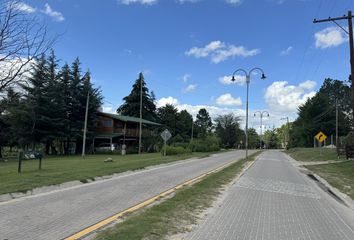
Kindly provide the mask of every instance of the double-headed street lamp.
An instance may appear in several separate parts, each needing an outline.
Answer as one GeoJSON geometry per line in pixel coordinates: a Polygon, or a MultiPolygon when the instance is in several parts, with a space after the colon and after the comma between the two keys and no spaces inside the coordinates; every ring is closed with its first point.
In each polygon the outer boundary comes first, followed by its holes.
{"type": "Polygon", "coordinates": [[[259,111],[256,111],[254,114],[255,117],[258,112],[260,116],[260,149],[262,149],[262,127],[263,129],[262,120],[265,113],[267,117],[269,117],[269,113],[266,111],[261,111],[263,112],[259,111]]]}
{"type": "Polygon", "coordinates": [[[232,77],[232,81],[235,81],[235,75],[237,72],[241,72],[245,74],[246,78],[247,89],[246,104],[246,127],[245,132],[246,140],[245,144],[246,150],[246,159],[248,156],[248,109],[249,101],[248,103],[249,89],[249,85],[251,77],[251,74],[256,71],[258,71],[262,73],[261,79],[265,79],[266,77],[263,70],[260,68],[254,68],[247,72],[246,70],[242,69],[238,69],[234,72],[232,77]]]}

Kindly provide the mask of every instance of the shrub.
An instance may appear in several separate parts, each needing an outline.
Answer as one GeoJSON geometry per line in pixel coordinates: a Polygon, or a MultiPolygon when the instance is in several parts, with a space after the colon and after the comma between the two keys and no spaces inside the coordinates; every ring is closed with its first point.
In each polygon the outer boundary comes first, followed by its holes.
{"type": "Polygon", "coordinates": [[[209,136],[208,136],[204,139],[198,139],[193,141],[193,143],[191,143],[189,148],[193,151],[198,152],[208,152],[219,151],[220,149],[220,139],[215,136],[211,135],[209,136]]]}
{"type": "Polygon", "coordinates": [[[175,142],[177,143],[173,143],[172,146],[176,147],[189,148],[190,144],[189,143],[181,142],[175,142]]]}
{"type": "MultiPolygon", "coordinates": [[[[192,150],[188,149],[181,147],[170,146],[166,146],[166,155],[180,155],[184,154],[191,153],[191,151],[192,150]]],[[[162,151],[162,155],[164,151],[164,150],[163,148],[162,151]]]]}

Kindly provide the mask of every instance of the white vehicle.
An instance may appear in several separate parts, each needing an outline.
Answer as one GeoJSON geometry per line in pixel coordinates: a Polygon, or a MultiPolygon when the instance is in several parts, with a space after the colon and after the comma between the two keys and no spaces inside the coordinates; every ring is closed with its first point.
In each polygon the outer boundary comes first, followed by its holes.
{"type": "Polygon", "coordinates": [[[99,144],[96,148],[95,146],[95,152],[112,152],[117,149],[117,144],[103,143],[99,144]]]}

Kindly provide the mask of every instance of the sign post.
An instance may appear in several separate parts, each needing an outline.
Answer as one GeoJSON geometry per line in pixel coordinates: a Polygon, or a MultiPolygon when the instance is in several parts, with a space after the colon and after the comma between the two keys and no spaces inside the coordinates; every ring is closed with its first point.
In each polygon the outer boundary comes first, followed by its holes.
{"type": "Polygon", "coordinates": [[[320,131],[321,132],[319,132],[315,135],[315,139],[317,139],[317,140],[320,144],[320,156],[322,156],[322,142],[324,142],[327,138],[327,137],[324,133],[320,131]]]}
{"type": "Polygon", "coordinates": [[[166,142],[170,139],[172,135],[171,134],[168,130],[169,129],[165,129],[161,134],[160,136],[161,136],[164,141],[164,156],[166,156],[166,142]]]}

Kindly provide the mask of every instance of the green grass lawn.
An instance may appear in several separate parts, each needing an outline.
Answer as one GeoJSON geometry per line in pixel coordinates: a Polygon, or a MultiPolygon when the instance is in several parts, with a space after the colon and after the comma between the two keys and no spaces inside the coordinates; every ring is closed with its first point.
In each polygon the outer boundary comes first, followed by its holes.
{"type": "Polygon", "coordinates": [[[296,160],[305,162],[320,161],[336,160],[346,160],[344,156],[340,156],[340,158],[338,159],[337,154],[335,149],[331,149],[323,148],[322,151],[322,155],[320,148],[293,148],[288,150],[287,149],[286,153],[296,160]]]}
{"type": "Polygon", "coordinates": [[[159,153],[150,153],[152,154],[132,155],[87,155],[84,159],[80,156],[54,157],[44,157],[42,164],[42,170],[38,171],[38,160],[26,160],[22,162],[22,173],[18,175],[17,171],[18,161],[0,162],[0,194],[16,192],[24,192],[38,187],[58,184],[70,181],[77,180],[84,182],[98,176],[110,175],[114,173],[118,173],[130,170],[142,169],[148,166],[156,165],[194,157],[201,157],[209,154],[203,153],[196,153],[178,156],[170,156],[164,157],[159,153]],[[110,156],[115,161],[106,163],[103,161],[110,156]]]}
{"type": "MultiPolygon", "coordinates": [[[[197,215],[206,208],[210,207],[224,185],[232,181],[243,168],[247,161],[243,159],[216,173],[210,175],[204,179],[191,186],[181,189],[172,197],[158,204],[129,216],[121,223],[98,233],[95,240],[112,240],[116,239],[125,240],[146,240],[165,239],[169,235],[173,235],[181,232],[185,232],[190,224],[195,224],[198,218],[197,215]]],[[[253,161],[260,151],[250,157],[248,161],[253,161]]]]}
{"type": "Polygon", "coordinates": [[[326,180],[330,184],[349,196],[354,200],[354,161],[348,161],[348,162],[329,164],[325,164],[309,166],[304,166],[314,172],[326,180]]]}

